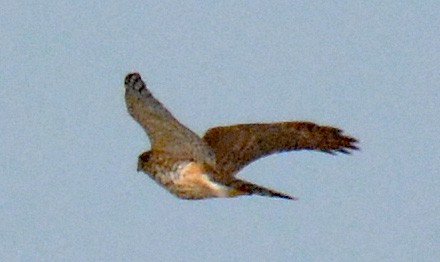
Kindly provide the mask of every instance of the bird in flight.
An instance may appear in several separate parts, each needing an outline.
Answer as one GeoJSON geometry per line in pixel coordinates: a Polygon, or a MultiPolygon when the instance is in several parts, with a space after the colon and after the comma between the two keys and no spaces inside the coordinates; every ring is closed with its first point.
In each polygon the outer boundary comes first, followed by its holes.
{"type": "Polygon", "coordinates": [[[145,130],[150,140],[151,149],[138,157],[138,171],[143,171],[159,184],[176,196],[183,199],[202,199],[220,197],[233,197],[245,195],[257,195],[290,199],[297,199],[292,196],[237,178],[236,174],[247,165],[260,158],[276,153],[297,150],[314,150],[334,154],[338,152],[348,154],[353,150],[357,150],[355,138],[342,134],[342,130],[328,126],[323,126],[308,122],[286,122],[241,124],[209,128],[202,138],[178,121],[150,92],[138,73],[130,73],[125,78],[125,99],[128,112],[145,130]]]}

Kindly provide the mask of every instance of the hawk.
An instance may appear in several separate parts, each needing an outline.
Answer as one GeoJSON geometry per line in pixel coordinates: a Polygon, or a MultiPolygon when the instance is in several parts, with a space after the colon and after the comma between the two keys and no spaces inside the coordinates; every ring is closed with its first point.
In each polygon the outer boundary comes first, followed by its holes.
{"type": "Polygon", "coordinates": [[[202,138],[182,124],[152,95],[138,73],[129,73],[125,79],[125,99],[128,112],[145,130],[150,140],[151,149],[138,157],[138,171],[143,171],[159,184],[176,196],[183,199],[202,199],[220,197],[232,197],[246,195],[257,195],[290,199],[297,199],[292,196],[237,178],[236,174],[245,166],[258,159],[274,153],[297,150],[315,150],[333,154],[337,152],[349,154],[351,150],[356,150],[357,139],[342,134],[342,130],[328,126],[323,126],[308,122],[288,122],[243,124],[215,127],[208,130],[202,138]]]}

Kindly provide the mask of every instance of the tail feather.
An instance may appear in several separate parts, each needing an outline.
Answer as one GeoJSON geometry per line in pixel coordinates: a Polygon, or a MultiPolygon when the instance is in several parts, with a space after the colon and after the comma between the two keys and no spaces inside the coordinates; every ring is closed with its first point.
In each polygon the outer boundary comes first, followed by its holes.
{"type": "Polygon", "coordinates": [[[267,188],[242,180],[236,179],[227,185],[231,187],[238,191],[236,195],[244,195],[242,194],[252,195],[252,194],[270,197],[274,197],[293,200],[298,200],[298,198],[267,188]]]}

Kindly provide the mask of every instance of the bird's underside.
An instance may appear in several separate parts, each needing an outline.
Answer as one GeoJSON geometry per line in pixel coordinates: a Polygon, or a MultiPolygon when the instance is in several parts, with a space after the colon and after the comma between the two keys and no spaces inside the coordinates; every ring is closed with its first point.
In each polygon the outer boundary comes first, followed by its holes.
{"type": "Polygon", "coordinates": [[[287,122],[244,124],[216,127],[209,129],[202,138],[183,125],[156,99],[152,95],[138,73],[129,73],[125,79],[125,98],[128,112],[145,130],[151,142],[151,149],[138,157],[138,171],[143,171],[165,188],[178,197],[185,199],[200,199],[216,197],[231,197],[254,194],[289,199],[296,199],[291,196],[236,178],[236,174],[245,166],[258,159],[274,153],[297,150],[315,150],[332,154],[339,153],[349,154],[351,150],[357,150],[355,138],[341,134],[342,130],[328,126],[322,126],[309,122],[287,122]]]}

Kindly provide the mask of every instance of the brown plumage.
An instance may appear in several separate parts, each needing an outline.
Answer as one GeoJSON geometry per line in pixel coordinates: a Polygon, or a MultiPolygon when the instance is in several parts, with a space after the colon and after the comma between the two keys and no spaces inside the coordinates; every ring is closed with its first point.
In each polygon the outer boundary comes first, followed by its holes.
{"type": "Polygon", "coordinates": [[[139,155],[138,170],[146,173],[162,186],[178,197],[185,199],[200,199],[214,197],[230,197],[255,194],[266,196],[294,199],[293,197],[234,177],[242,168],[261,157],[280,152],[305,149],[310,150],[316,150],[333,154],[337,152],[348,154],[350,150],[356,150],[357,139],[343,135],[341,130],[333,127],[323,126],[308,122],[289,122],[242,124],[230,126],[216,127],[209,129],[202,138],[184,126],[157,100],[153,97],[138,73],[131,73],[125,77],[125,96],[128,112],[145,130],[151,142],[151,150],[139,155]]]}

